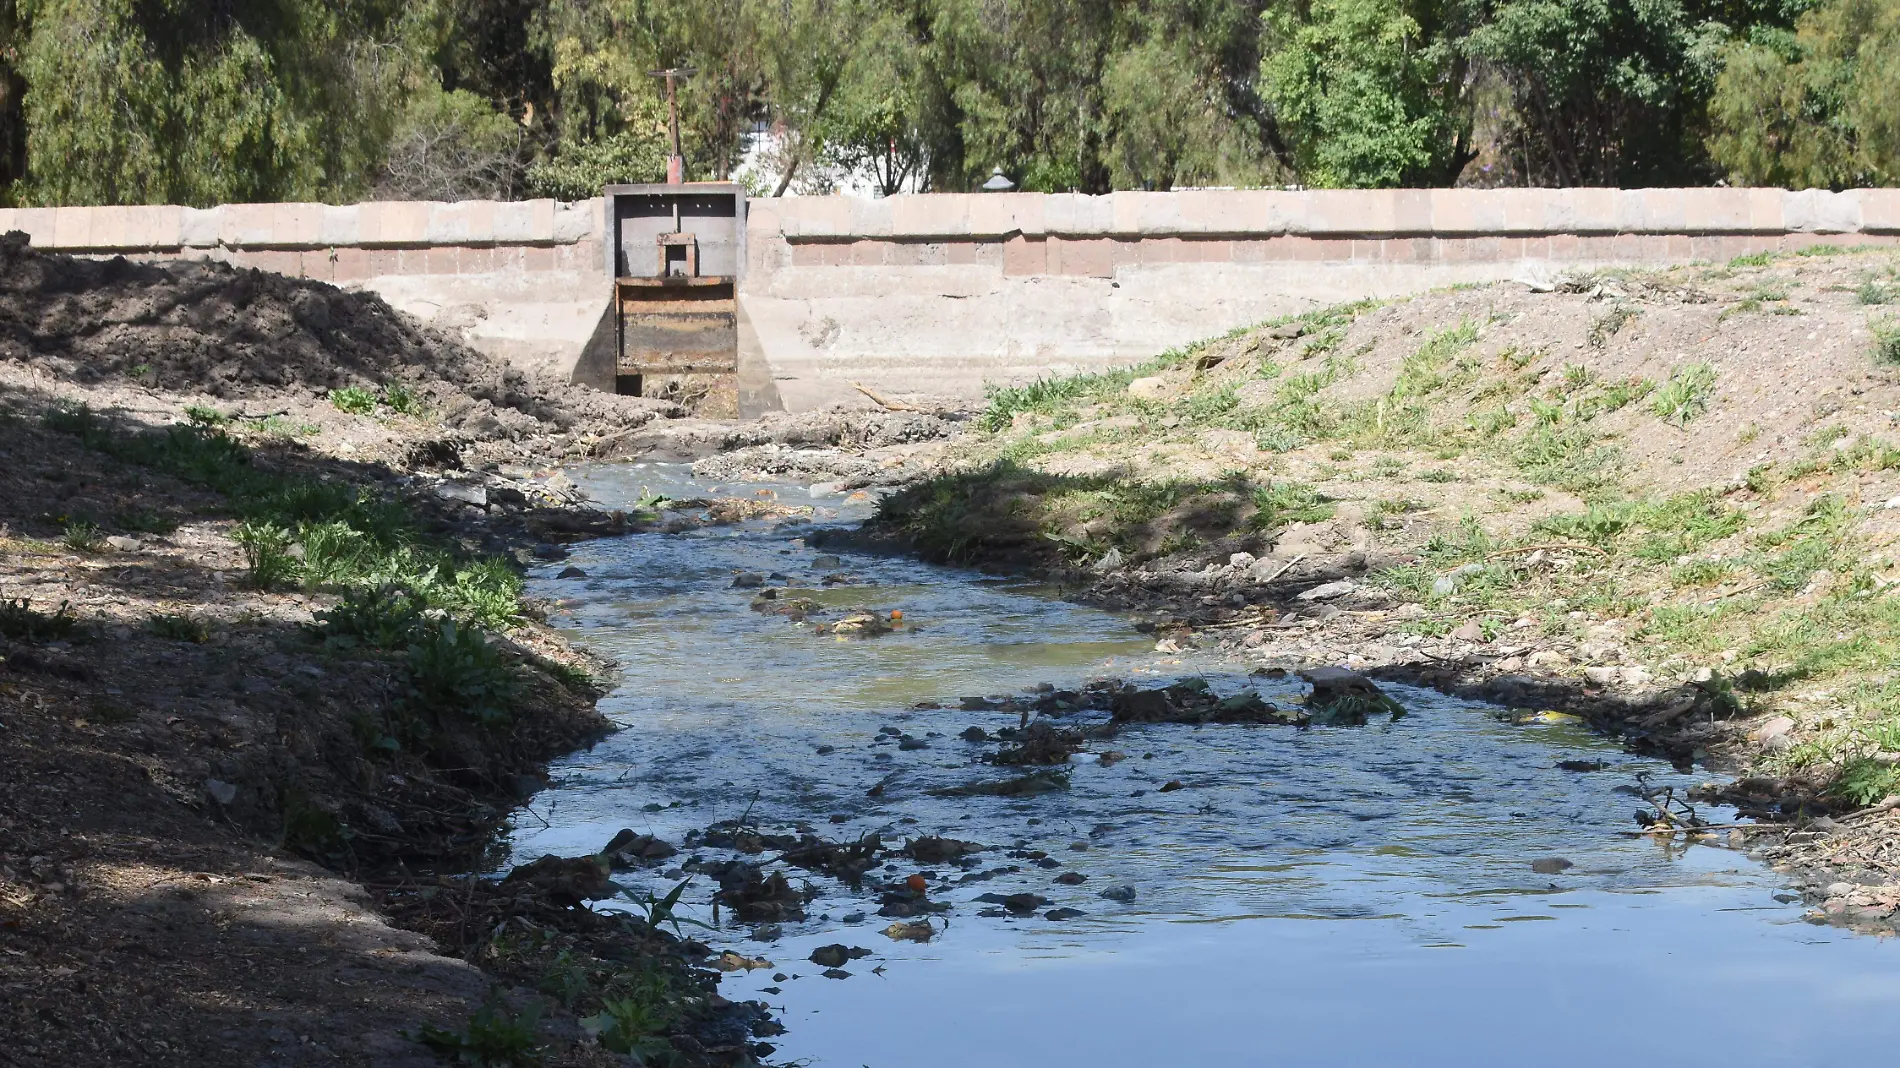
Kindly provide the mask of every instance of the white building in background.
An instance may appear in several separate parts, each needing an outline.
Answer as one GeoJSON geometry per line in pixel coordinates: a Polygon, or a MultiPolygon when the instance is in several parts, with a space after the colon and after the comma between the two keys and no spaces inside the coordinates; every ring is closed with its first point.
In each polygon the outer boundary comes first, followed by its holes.
{"type": "MultiPolygon", "coordinates": [[[[759,120],[745,136],[745,150],[732,179],[745,185],[751,197],[769,197],[782,179],[785,139],[770,123],[759,120]]],[[[874,176],[860,172],[845,171],[810,160],[801,163],[786,193],[786,197],[840,195],[875,199],[883,195],[874,176]]],[[[921,174],[912,174],[899,192],[914,193],[922,191],[923,178],[921,174]]]]}

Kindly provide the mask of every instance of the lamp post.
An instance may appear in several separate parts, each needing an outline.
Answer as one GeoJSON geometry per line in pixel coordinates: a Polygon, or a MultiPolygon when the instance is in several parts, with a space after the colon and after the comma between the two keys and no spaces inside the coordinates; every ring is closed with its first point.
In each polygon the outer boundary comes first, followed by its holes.
{"type": "Polygon", "coordinates": [[[1006,192],[1016,188],[1016,184],[1005,175],[1001,167],[997,166],[990,177],[979,188],[985,192],[1006,192]]]}

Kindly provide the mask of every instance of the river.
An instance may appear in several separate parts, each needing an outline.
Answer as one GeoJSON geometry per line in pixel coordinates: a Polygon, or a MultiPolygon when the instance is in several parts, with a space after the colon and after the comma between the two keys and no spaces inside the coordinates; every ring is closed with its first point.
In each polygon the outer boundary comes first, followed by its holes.
{"type": "MultiPolygon", "coordinates": [[[[844,840],[942,835],[990,846],[968,869],[901,861],[878,875],[928,874],[932,897],[953,903],[928,944],[889,939],[874,894],[792,869],[817,890],[806,920],[763,932],[728,922],[694,936],[775,966],[728,974],[722,993],[771,1002],[788,1028],[775,1060],[855,1068],[1047,1065],[1600,1065],[1621,1060],[1742,1065],[1847,1065],[1890,1056],[1900,1023],[1900,945],[1811,924],[1776,875],[1715,838],[1696,846],[1633,835],[1637,783],[1686,787],[1700,779],[1634,754],[1559,715],[1524,719],[1420,689],[1387,687],[1409,714],[1359,727],[1141,725],[1074,758],[1068,790],[1020,798],[932,796],[927,790],[1004,777],[961,732],[1017,726],[1020,713],[959,706],[1109,676],[1155,684],[1199,676],[1223,694],[1253,687],[1274,704],[1292,703],[1305,686],[1199,653],[1162,654],[1123,617],[1065,602],[1045,587],[897,558],[811,549],[803,527],[759,523],[587,542],[531,579],[576,643],[619,661],[617,686],[600,707],[625,729],[554,767],[555,783],[515,819],[515,858],[594,852],[623,826],[673,842],[723,819],[844,840]],[[882,637],[845,640],[749,607],[757,590],[731,585],[747,571],[832,610],[902,611],[902,627],[882,637]],[[1029,892],[1083,914],[1064,920],[1007,915],[978,896],[1029,892]],[[808,954],[834,942],[871,951],[829,979],[808,954]],[[1133,900],[1103,898],[1108,888],[1133,888],[1133,900]]],[[[856,522],[871,506],[790,486],[703,486],[681,466],[639,464],[584,468],[573,475],[599,501],[624,507],[642,494],[757,496],[816,507],[819,525],[856,522]]],[[[661,894],[687,876],[678,864],[736,856],[701,846],[619,881],[661,894]]],[[[711,925],[711,880],[695,878],[681,913],[711,925]]]]}

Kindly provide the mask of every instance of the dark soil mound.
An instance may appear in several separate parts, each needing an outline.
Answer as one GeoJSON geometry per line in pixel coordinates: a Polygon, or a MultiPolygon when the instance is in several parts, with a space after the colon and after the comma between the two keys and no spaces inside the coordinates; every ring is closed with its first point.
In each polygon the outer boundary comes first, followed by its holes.
{"type": "Polygon", "coordinates": [[[206,261],[138,263],[120,257],[98,260],[34,251],[21,232],[0,236],[0,359],[32,363],[59,378],[90,386],[120,377],[154,390],[236,399],[301,392],[317,396],[352,385],[376,391],[395,383],[411,391],[452,426],[488,438],[553,428],[565,431],[587,422],[622,428],[642,425],[671,406],[557,383],[533,382],[522,372],[419,325],[374,294],[345,291],[324,283],[206,261]]]}

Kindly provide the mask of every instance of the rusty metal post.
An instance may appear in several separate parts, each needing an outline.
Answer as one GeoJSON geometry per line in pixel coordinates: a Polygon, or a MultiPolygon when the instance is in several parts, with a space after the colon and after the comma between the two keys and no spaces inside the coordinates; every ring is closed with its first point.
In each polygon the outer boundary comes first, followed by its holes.
{"type": "Polygon", "coordinates": [[[665,82],[669,114],[670,139],[672,151],[667,160],[667,185],[684,185],[684,165],[677,104],[677,83],[698,73],[696,68],[669,68],[649,72],[650,76],[663,78],[665,82]]]}

